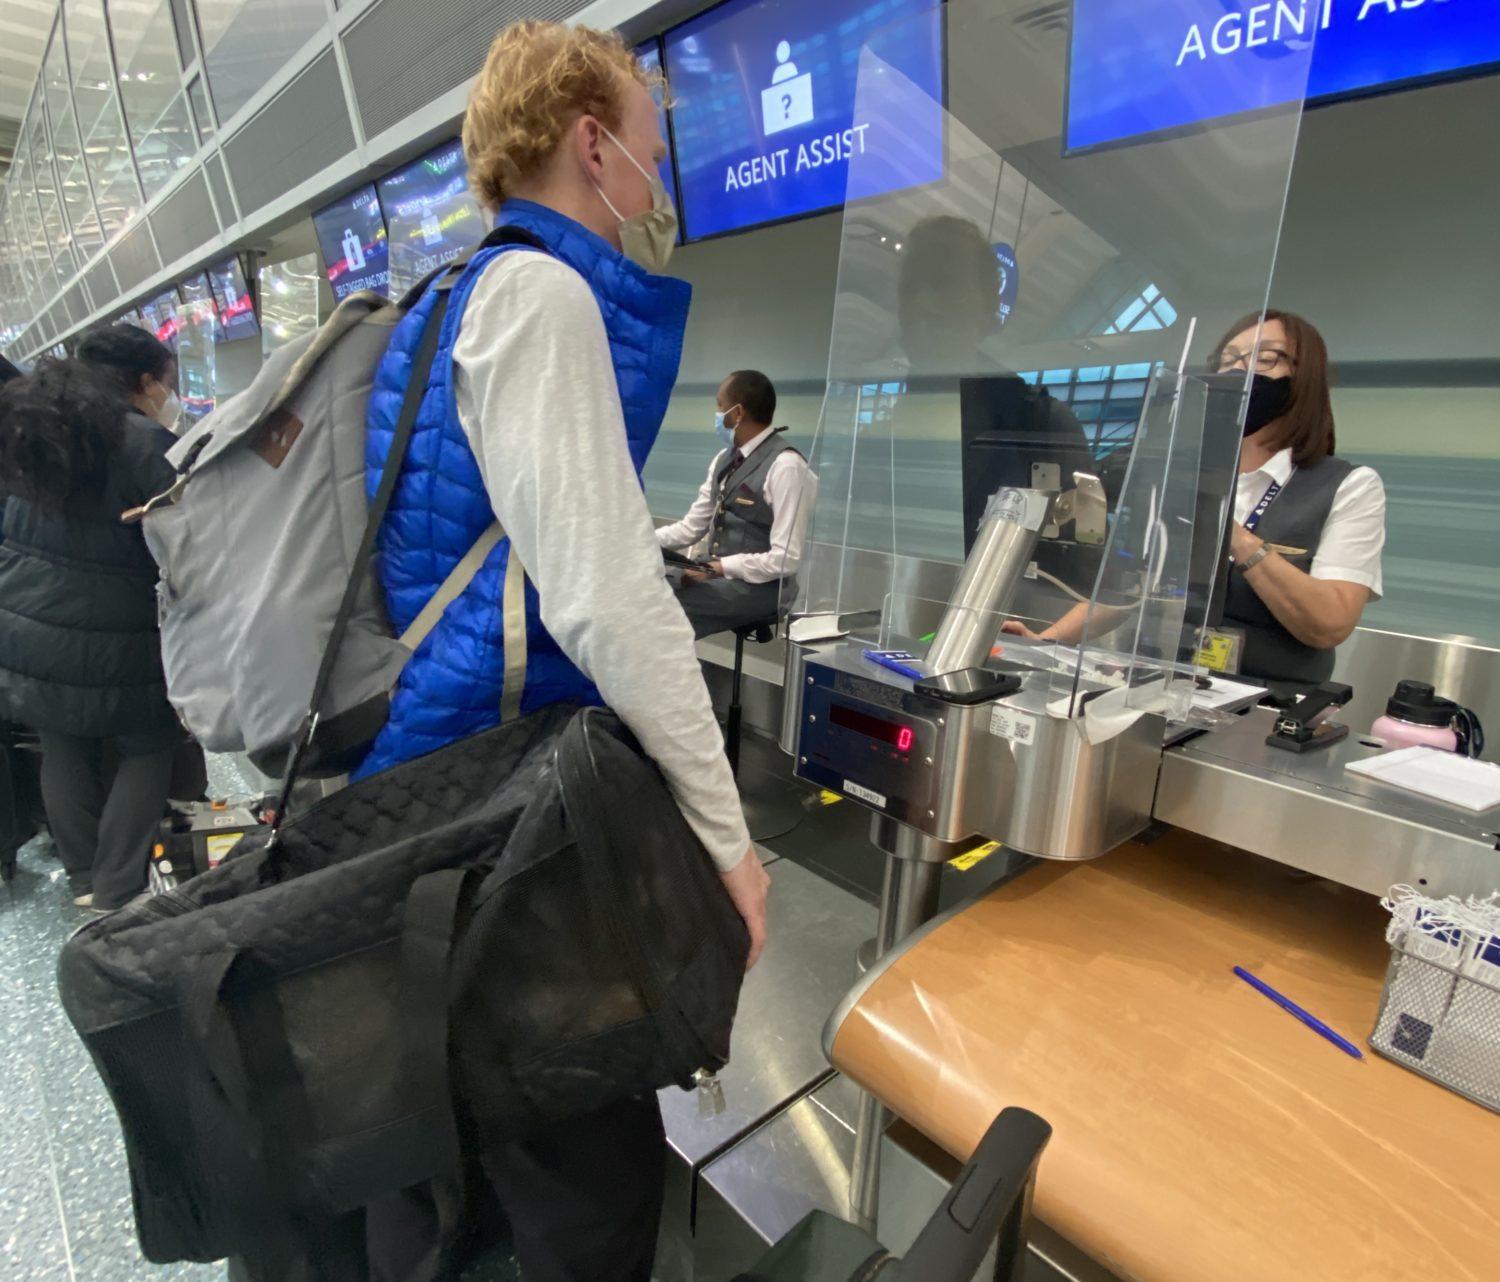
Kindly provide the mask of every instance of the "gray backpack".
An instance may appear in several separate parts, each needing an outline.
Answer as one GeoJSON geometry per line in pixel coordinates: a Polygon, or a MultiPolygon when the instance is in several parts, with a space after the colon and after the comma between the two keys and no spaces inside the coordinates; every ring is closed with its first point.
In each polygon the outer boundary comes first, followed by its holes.
{"type": "MultiPolygon", "coordinates": [[[[346,298],[317,331],[272,353],[252,383],[185,433],[167,456],[180,475],[172,488],[133,513],[160,568],[159,607],[162,648],[169,697],[188,728],[208,752],[245,752],[265,774],[282,775],[292,743],[310,726],[309,698],[364,539],[378,521],[366,499],[366,408],[375,373],[404,309],[368,292],[346,298]]],[[[307,774],[342,774],[360,761],[387,718],[390,693],[407,659],[476,572],[501,533],[496,524],[460,563],[407,633],[395,638],[387,622],[377,581],[366,564],[351,600],[349,624],[325,680],[313,744],[300,769],[307,774]]],[[[414,416],[426,370],[414,370],[403,415],[414,416]]],[[[397,465],[405,439],[391,450],[397,465]]]]}

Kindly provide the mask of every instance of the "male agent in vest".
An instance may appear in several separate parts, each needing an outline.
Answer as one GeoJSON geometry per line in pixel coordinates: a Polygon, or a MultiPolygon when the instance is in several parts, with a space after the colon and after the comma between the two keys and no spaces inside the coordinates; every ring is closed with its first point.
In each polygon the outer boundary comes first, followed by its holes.
{"type": "MultiPolygon", "coordinates": [[[[409,662],[393,695],[389,722],[357,774],[370,775],[495,725],[504,705],[524,713],[565,698],[603,702],[617,713],[659,767],[750,929],[753,958],[764,944],[766,877],[749,839],[689,627],[666,582],[640,477],[677,375],[690,294],[688,284],[660,274],[675,242],[676,218],[657,172],[666,152],[649,80],[617,35],[554,23],[518,22],[499,33],[472,91],[462,133],[471,187],[497,223],[529,232],[544,248],[488,243],[457,278],[409,448],[381,534],[380,576],[392,624],[399,634],[493,521],[506,533],[409,662]],[[526,646],[509,647],[517,600],[524,601],[526,646]],[[525,650],[525,679],[518,679],[513,650],[525,650]]],[[[658,1101],[651,1094],[572,1119],[484,1154],[484,1167],[509,1217],[521,1272],[535,1282],[649,1282],[666,1164],[658,1101]]],[[[396,330],[371,394],[367,464],[372,476],[383,466],[432,289],[396,330]]],[[[420,1257],[432,1244],[422,1238],[420,1195],[405,1208],[371,1207],[372,1276],[380,1282],[420,1282],[434,1275],[420,1257]]]]}
{"type": "Polygon", "coordinates": [[[731,372],[716,391],[716,429],[724,448],[715,455],[692,507],[682,521],[657,529],[657,541],[664,550],[684,550],[710,537],[702,568],[673,573],[680,601],[697,638],[775,617],[785,581],[795,575],[817,482],[803,456],[785,440],[784,430],[771,427],[778,400],[768,376],[754,369],[731,372]]]}

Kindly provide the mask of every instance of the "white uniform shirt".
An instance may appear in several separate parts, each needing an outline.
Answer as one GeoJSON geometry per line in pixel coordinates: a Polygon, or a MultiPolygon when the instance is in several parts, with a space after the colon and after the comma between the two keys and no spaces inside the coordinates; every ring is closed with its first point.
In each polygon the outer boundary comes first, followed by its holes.
{"type": "MultiPolygon", "coordinates": [[[[765,477],[764,492],[773,512],[769,551],[725,556],[721,561],[724,577],[754,584],[765,583],[793,575],[799,566],[807,523],[816,492],[816,479],[804,457],[792,450],[784,450],[771,465],[765,477]]],[[[711,461],[706,478],[685,518],[656,530],[659,547],[675,551],[694,545],[710,530],[715,510],[713,484],[721,467],[728,462],[728,451],[719,451],[711,461]]],[[[747,459],[774,435],[775,428],[768,428],[745,445],[741,453],[747,459]]]]}
{"type": "MultiPolygon", "coordinates": [[[[1385,537],[1385,493],[1379,475],[1369,467],[1355,467],[1338,486],[1309,572],[1313,578],[1355,583],[1367,587],[1378,600],[1383,588],[1381,558],[1385,537]]],[[[1295,471],[1290,447],[1272,456],[1260,469],[1238,475],[1234,512],[1235,520],[1243,524],[1274,482],[1286,486],[1295,471]]]]}
{"type": "Polygon", "coordinates": [[[514,249],[488,266],[472,291],[454,348],[457,408],[496,515],[539,594],[541,621],[568,657],[584,672],[661,769],[687,820],[721,870],[728,871],[745,857],[750,841],[686,617],[666,581],[644,493],[632,465],[607,335],[597,302],[585,280],[569,266],[541,252],[514,249]]]}

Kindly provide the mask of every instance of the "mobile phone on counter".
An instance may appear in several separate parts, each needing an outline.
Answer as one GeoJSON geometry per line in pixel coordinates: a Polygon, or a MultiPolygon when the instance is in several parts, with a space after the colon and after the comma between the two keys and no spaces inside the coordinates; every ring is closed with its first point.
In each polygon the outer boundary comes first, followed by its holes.
{"type": "Polygon", "coordinates": [[[1016,672],[998,672],[975,667],[925,678],[914,685],[914,692],[946,702],[964,705],[986,702],[1015,692],[1021,688],[1022,679],[1016,672]]]}

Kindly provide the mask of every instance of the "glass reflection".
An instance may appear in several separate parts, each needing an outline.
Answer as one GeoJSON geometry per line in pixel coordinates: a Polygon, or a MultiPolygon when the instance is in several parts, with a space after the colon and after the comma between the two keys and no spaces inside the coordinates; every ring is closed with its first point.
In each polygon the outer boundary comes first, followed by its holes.
{"type": "Polygon", "coordinates": [[[310,254],[261,267],[259,274],[263,357],[317,328],[318,321],[318,304],[321,276],[317,254],[310,254]]]}

